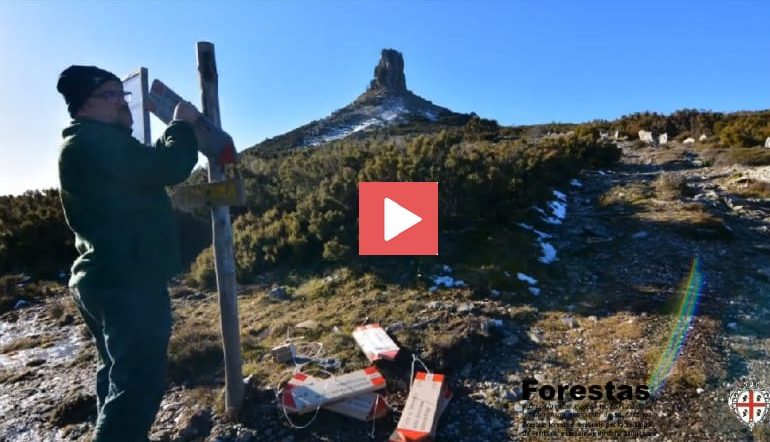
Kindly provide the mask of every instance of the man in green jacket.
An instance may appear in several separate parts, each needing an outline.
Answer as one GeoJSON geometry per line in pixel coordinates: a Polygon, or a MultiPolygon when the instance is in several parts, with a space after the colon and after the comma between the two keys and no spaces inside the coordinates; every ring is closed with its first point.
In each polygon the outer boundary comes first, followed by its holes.
{"type": "Polygon", "coordinates": [[[178,240],[170,202],[164,187],[179,183],[188,177],[197,161],[198,141],[192,124],[200,115],[193,105],[181,102],[175,110],[174,119],[153,147],[145,146],[131,136],[132,119],[120,79],[111,73],[93,66],[71,66],[61,73],[56,89],[64,96],[73,121],[64,131],[59,160],[61,199],[68,225],[75,234],[76,247],[80,255],[73,264],[69,285],[84,320],[94,336],[99,356],[96,384],[98,418],[93,441],[145,441],[159,407],[165,388],[166,351],[171,329],[171,309],[166,285],[170,277],[181,271],[178,240]]]}

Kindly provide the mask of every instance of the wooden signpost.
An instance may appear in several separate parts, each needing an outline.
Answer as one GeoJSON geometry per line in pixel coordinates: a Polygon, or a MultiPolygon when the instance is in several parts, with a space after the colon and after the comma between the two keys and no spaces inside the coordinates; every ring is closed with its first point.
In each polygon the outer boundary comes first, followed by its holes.
{"type": "MultiPolygon", "coordinates": [[[[242,180],[238,177],[227,180],[225,172],[225,162],[234,163],[237,159],[232,141],[228,136],[217,140],[228,142],[225,149],[208,159],[208,184],[177,187],[172,197],[172,202],[181,207],[211,207],[214,256],[225,364],[225,413],[234,418],[240,414],[243,398],[243,388],[242,365],[232,228],[229,209],[230,205],[241,205],[245,204],[242,180]]],[[[222,134],[218,100],[218,81],[213,44],[206,42],[197,42],[197,58],[202,96],[202,112],[206,119],[195,124],[213,125],[222,134]]],[[[171,122],[175,106],[183,99],[159,80],[155,80],[147,97],[147,108],[166,124],[171,122]]],[[[201,146],[210,150],[212,146],[201,146]]]]}
{"type": "MultiPolygon", "coordinates": [[[[235,418],[240,413],[243,397],[243,383],[235,267],[232,228],[228,206],[214,206],[211,208],[216,277],[219,300],[224,352],[226,389],[225,402],[226,413],[235,418]]],[[[202,111],[217,127],[221,127],[218,94],[218,76],[215,59],[214,45],[209,42],[197,42],[197,59],[202,97],[202,111]]],[[[208,166],[209,183],[225,181],[225,166],[209,159],[208,166]]]]}

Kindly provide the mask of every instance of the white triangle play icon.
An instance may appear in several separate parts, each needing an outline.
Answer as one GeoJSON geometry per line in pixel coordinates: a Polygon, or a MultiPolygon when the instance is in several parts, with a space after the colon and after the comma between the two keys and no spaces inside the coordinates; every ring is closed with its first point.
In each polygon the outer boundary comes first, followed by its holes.
{"type": "Polygon", "coordinates": [[[389,241],[413,226],[422,221],[422,218],[408,210],[389,198],[384,198],[384,240],[389,241]]]}

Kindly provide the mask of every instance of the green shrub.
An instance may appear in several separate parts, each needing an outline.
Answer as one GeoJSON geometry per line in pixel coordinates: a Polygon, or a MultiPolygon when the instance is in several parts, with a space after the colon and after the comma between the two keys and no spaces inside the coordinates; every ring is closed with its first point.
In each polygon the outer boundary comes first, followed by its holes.
{"type": "Polygon", "coordinates": [[[198,287],[204,289],[212,289],[216,287],[215,261],[212,247],[208,247],[200,253],[191,266],[189,277],[189,282],[198,287]]]}
{"type": "Polygon", "coordinates": [[[763,146],[766,138],[770,135],[770,111],[765,113],[745,114],[737,114],[717,123],[716,129],[720,142],[727,147],[734,147],[743,148],[763,146]]]}
{"type": "Polygon", "coordinates": [[[351,247],[348,245],[340,244],[337,239],[333,239],[323,244],[323,252],[322,257],[325,261],[334,262],[341,262],[347,257],[351,254],[351,247]]]}
{"type": "Polygon", "coordinates": [[[76,255],[74,244],[74,236],[67,226],[61,205],[58,190],[48,189],[41,191],[28,191],[19,196],[0,196],[0,275],[15,272],[27,272],[39,277],[54,278],[62,271],[69,269],[76,255]]]}

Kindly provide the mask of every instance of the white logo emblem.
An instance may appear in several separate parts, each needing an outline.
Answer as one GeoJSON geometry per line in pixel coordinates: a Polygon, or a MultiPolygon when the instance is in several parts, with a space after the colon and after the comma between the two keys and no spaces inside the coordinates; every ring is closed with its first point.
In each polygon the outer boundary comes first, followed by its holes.
{"type": "Polygon", "coordinates": [[[763,420],[770,410],[770,390],[758,386],[753,383],[749,383],[741,388],[737,388],[731,392],[728,401],[730,407],[740,420],[751,428],[763,420]]]}

